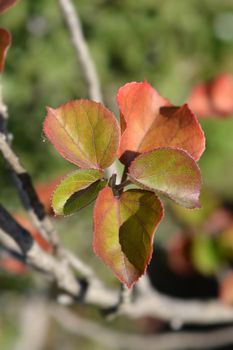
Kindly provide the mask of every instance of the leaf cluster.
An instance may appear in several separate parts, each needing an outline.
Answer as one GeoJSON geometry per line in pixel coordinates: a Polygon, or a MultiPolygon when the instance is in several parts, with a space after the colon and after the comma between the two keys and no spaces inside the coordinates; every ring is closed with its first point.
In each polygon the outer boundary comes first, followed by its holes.
{"type": "Polygon", "coordinates": [[[120,114],[120,127],[112,112],[101,104],[87,100],[74,100],[62,105],[58,109],[47,108],[47,115],[44,122],[44,131],[47,137],[64,159],[76,165],[79,169],[63,179],[54,192],[52,202],[54,210],[57,215],[69,215],[84,207],[96,199],[94,210],[94,229],[93,248],[95,252],[113,271],[118,278],[130,288],[145,271],[152,254],[152,242],[155,231],[163,216],[163,206],[157,195],[161,194],[188,208],[196,208],[200,206],[199,201],[201,182],[200,171],[196,162],[204,151],[205,145],[205,140],[203,132],[196,118],[186,104],[180,107],[173,106],[169,101],[161,96],[147,81],[128,83],[119,89],[117,98],[120,114]],[[105,178],[104,170],[112,165],[117,157],[123,165],[124,170],[120,184],[116,184],[116,173],[109,178],[105,178]],[[126,189],[129,184],[133,184],[135,188],[126,189]]]}

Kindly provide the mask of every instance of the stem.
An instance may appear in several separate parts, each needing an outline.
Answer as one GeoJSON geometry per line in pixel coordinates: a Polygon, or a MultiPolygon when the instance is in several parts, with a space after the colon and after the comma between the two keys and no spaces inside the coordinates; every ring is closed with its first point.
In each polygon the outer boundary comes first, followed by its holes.
{"type": "Polygon", "coordinates": [[[118,185],[115,185],[115,189],[117,189],[119,191],[123,190],[124,188],[125,187],[131,184],[131,181],[127,179],[126,180],[122,182],[118,185]]]}
{"type": "Polygon", "coordinates": [[[128,172],[128,167],[126,166],[125,165],[121,180],[121,183],[124,183],[126,181],[128,172]]]}

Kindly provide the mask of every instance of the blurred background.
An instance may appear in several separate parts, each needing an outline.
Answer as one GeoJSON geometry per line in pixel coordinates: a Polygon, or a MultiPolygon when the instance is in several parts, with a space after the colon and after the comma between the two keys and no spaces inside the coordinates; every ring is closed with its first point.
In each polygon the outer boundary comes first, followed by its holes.
{"type": "MultiPolygon", "coordinates": [[[[119,117],[115,97],[119,87],[129,81],[148,80],[162,96],[169,98],[176,106],[188,101],[198,116],[206,135],[207,148],[199,163],[203,174],[202,209],[195,211],[187,210],[167,202],[165,218],[156,234],[154,255],[149,270],[150,279],[155,287],[164,293],[182,298],[196,298],[205,299],[215,297],[229,304],[233,304],[233,102],[233,2],[229,0],[136,0],[73,0],[81,19],[85,36],[98,72],[105,103],[119,117]]],[[[56,1],[41,1],[20,0],[18,4],[0,17],[0,26],[8,28],[13,34],[13,44],[9,51],[2,81],[4,98],[9,108],[9,128],[14,137],[13,145],[26,168],[31,174],[41,199],[50,213],[49,198],[58,179],[74,167],[65,161],[44,138],[42,131],[42,123],[46,114],[45,109],[47,105],[55,108],[68,100],[89,97],[84,78],[56,1]]],[[[0,349],[11,350],[20,338],[22,327],[26,302],[38,296],[50,293],[47,284],[24,266],[2,259],[0,263],[0,349]]],[[[55,220],[64,244],[88,262],[109,286],[120,286],[113,276],[94,255],[91,248],[92,232],[91,205],[76,216],[55,220]]],[[[128,320],[122,317],[108,324],[95,309],[75,305],[78,313],[104,324],[111,328],[145,335],[171,329],[171,325],[153,319],[128,320]]],[[[51,321],[47,326],[41,350],[73,350],[79,346],[83,349],[105,349],[105,347],[82,337],[74,337],[51,321]]],[[[0,200],[23,224],[28,225],[16,193],[3,162],[0,158],[0,200]]]]}

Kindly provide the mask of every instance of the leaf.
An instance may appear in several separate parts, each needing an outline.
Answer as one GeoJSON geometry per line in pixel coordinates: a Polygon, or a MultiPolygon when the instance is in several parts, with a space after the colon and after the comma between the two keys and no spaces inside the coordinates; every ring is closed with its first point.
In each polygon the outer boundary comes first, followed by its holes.
{"type": "Polygon", "coordinates": [[[106,168],[113,163],[119,143],[119,128],[117,120],[111,112],[101,104],[92,101],[84,100],[75,100],[67,103],[56,109],[51,108],[47,108],[48,113],[44,122],[44,131],[47,137],[62,156],[69,161],[82,168],[88,168],[101,169],[106,168]]]}
{"type": "Polygon", "coordinates": [[[199,198],[201,183],[201,177],[199,168],[193,159],[185,151],[171,148],[161,148],[138,156],[132,163],[129,169],[129,176],[132,181],[142,187],[153,191],[160,192],[177,202],[179,204],[189,208],[200,207],[199,198]]]}
{"type": "Polygon", "coordinates": [[[103,177],[103,172],[98,170],[90,169],[85,170],[79,170],[75,172],[70,174],[62,180],[53,193],[52,204],[55,214],[60,215],[68,215],[73,213],[77,211],[91,203],[97,196],[98,192],[106,185],[106,181],[100,181],[103,177]]]}
{"type": "Polygon", "coordinates": [[[4,68],[4,65],[6,57],[7,51],[11,44],[11,36],[10,32],[3,28],[0,28],[0,73],[2,73],[4,68]]]}
{"type": "Polygon", "coordinates": [[[153,89],[151,85],[146,82],[140,83],[133,82],[125,85],[119,89],[117,97],[121,117],[122,135],[120,146],[118,151],[118,155],[120,159],[125,165],[129,165],[132,160],[139,154],[161,147],[176,147],[186,150],[195,160],[199,159],[205,148],[205,141],[203,132],[196,118],[186,104],[180,107],[171,106],[168,100],[162,97],[153,89]]]}
{"type": "Polygon", "coordinates": [[[112,190],[107,187],[98,194],[94,210],[94,231],[93,248],[95,252],[113,271],[119,280],[124,283],[130,288],[145,271],[152,254],[152,242],[155,231],[163,216],[163,209],[160,200],[151,192],[133,189],[122,193],[119,198],[114,196],[112,190]]]}
{"type": "Polygon", "coordinates": [[[18,0],[0,0],[0,14],[4,12],[9,8],[15,5],[18,0]]]}

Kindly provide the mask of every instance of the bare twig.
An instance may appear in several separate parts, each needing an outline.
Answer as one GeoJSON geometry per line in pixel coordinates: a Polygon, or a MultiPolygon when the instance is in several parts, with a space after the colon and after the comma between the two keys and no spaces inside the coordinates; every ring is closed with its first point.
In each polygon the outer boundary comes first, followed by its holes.
{"type": "Polygon", "coordinates": [[[13,350],[43,350],[46,338],[46,334],[48,333],[49,321],[49,314],[47,305],[45,301],[38,299],[32,298],[34,299],[28,299],[23,303],[20,314],[19,323],[20,332],[13,350]],[[35,314],[36,316],[36,323],[35,320],[35,314]]]}
{"type": "Polygon", "coordinates": [[[109,348],[115,349],[144,350],[142,349],[152,350],[156,349],[165,350],[176,350],[201,349],[216,348],[223,345],[228,345],[233,343],[233,327],[229,327],[219,330],[200,332],[189,332],[167,333],[156,335],[141,335],[129,334],[121,332],[117,332],[108,328],[102,326],[92,321],[86,320],[69,311],[60,307],[54,307],[51,313],[52,315],[60,325],[63,328],[71,334],[91,339],[109,348]]]}
{"type": "MultiPolygon", "coordinates": [[[[96,68],[93,60],[89,51],[89,49],[83,33],[82,26],[78,13],[77,8],[75,8],[71,0],[58,0],[59,5],[64,19],[69,31],[71,39],[75,49],[76,55],[80,63],[82,71],[87,83],[90,100],[91,99],[98,102],[103,102],[103,97],[101,92],[100,83],[96,68]]],[[[119,180],[118,170],[116,164],[114,163],[106,170],[106,174],[109,178],[113,173],[117,173],[117,179],[119,180]]]]}
{"type": "MultiPolygon", "coordinates": [[[[197,324],[208,324],[231,323],[233,320],[233,308],[225,305],[215,299],[205,301],[195,300],[187,301],[180,299],[167,296],[151,288],[146,292],[140,292],[139,296],[135,298],[134,303],[125,304],[121,313],[131,318],[135,318],[149,316],[161,319],[170,322],[174,320],[178,320],[182,323],[197,324]]],[[[107,308],[109,308],[117,304],[118,299],[118,295],[117,293],[102,287],[97,288],[90,286],[87,291],[85,298],[85,302],[88,303],[101,306],[107,308]]],[[[145,276],[138,281],[138,286],[144,283],[145,276]]]]}
{"type": "Polygon", "coordinates": [[[33,244],[33,240],[32,238],[24,228],[19,225],[16,221],[12,220],[12,219],[9,213],[0,205],[0,229],[7,233],[18,245],[21,249],[22,253],[26,255],[27,253],[31,248],[33,244]]]}
{"type": "MultiPolygon", "coordinates": [[[[166,296],[152,289],[148,284],[144,276],[138,283],[139,291],[139,295],[135,299],[133,303],[125,303],[123,308],[121,309],[121,313],[131,318],[150,316],[162,319],[169,322],[172,320],[179,320],[183,323],[204,324],[216,324],[233,322],[233,309],[223,304],[216,300],[204,301],[202,302],[197,300],[187,301],[166,296]]],[[[34,266],[52,276],[59,286],[66,292],[74,296],[79,296],[79,286],[72,272],[67,264],[58,260],[54,257],[41,250],[39,246],[34,242],[31,248],[27,251],[26,262],[34,266]]],[[[97,306],[101,308],[111,308],[118,304],[119,296],[118,292],[107,288],[101,282],[96,283],[89,282],[87,290],[82,299],[83,302],[97,306]]],[[[18,238],[19,233],[12,235],[12,232],[4,232],[14,239],[20,244],[18,238]]],[[[14,226],[17,230],[19,226],[14,226]]],[[[11,222],[8,226],[12,227],[11,222]]],[[[12,217],[10,220],[14,220],[12,217]]]]}
{"type": "Polygon", "coordinates": [[[26,205],[27,211],[34,225],[42,235],[50,241],[55,248],[59,249],[60,256],[67,260],[71,266],[85,277],[89,279],[95,275],[92,270],[84,264],[82,262],[77,256],[75,256],[64,248],[61,245],[56,231],[50,220],[46,214],[44,208],[40,202],[33,186],[31,179],[29,175],[20,163],[19,159],[16,155],[7,141],[6,136],[0,132],[0,149],[6,161],[14,172],[17,177],[17,182],[20,189],[20,194],[25,198],[26,196],[26,205]]]}
{"type": "Polygon", "coordinates": [[[96,279],[95,273],[91,268],[91,267],[84,263],[78,256],[74,255],[71,251],[67,250],[64,247],[63,253],[64,251],[65,257],[74,270],[81,274],[89,283],[92,283],[94,279],[96,279]]]}
{"type": "Polygon", "coordinates": [[[6,121],[8,117],[7,111],[7,107],[3,104],[1,93],[0,96],[0,150],[6,162],[12,173],[13,177],[15,183],[21,199],[24,206],[31,220],[33,225],[37,228],[44,238],[49,240],[49,241],[55,249],[58,247],[59,243],[58,235],[47,215],[42,204],[41,203],[35,190],[30,176],[21,164],[19,159],[13,150],[9,142],[8,132],[7,128],[6,121]]]}
{"type": "Polygon", "coordinates": [[[84,37],[81,23],[78,14],[77,9],[74,8],[72,1],[68,0],[58,0],[60,8],[67,26],[69,30],[73,44],[83,72],[87,83],[89,94],[91,99],[98,102],[102,102],[102,97],[100,85],[97,73],[94,62],[90,54],[88,46],[84,37]]]}
{"type": "Polygon", "coordinates": [[[39,246],[32,238],[28,232],[17,223],[14,219],[5,209],[1,207],[0,216],[0,240],[4,243],[2,244],[7,244],[6,238],[2,240],[2,236],[7,235],[16,242],[25,259],[25,262],[52,277],[59,287],[74,297],[78,297],[80,290],[80,286],[68,264],[65,260],[60,261],[55,257],[49,254],[42,250],[39,246]]]}
{"type": "Polygon", "coordinates": [[[118,316],[125,313],[125,311],[128,307],[132,306],[132,294],[133,288],[129,289],[123,284],[121,284],[121,287],[118,299],[117,304],[105,309],[105,313],[108,319],[111,320],[115,319],[118,316]]]}

